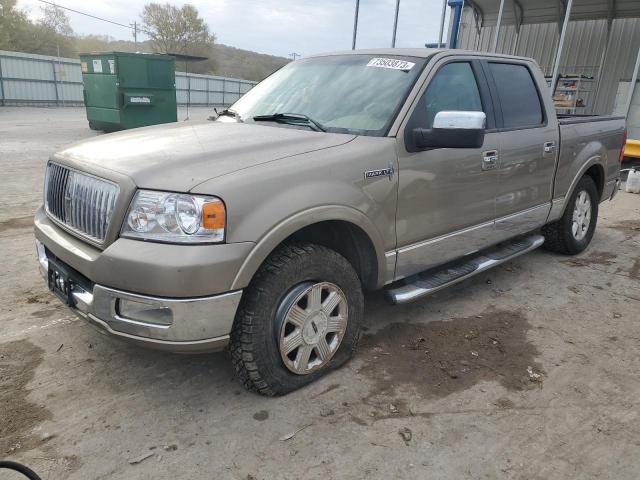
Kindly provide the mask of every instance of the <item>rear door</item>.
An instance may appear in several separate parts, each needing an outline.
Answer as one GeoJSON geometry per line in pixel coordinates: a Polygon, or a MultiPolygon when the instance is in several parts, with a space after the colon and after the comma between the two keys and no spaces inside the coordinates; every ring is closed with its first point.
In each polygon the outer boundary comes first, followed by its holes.
{"type": "Polygon", "coordinates": [[[494,208],[497,182],[497,170],[484,158],[493,159],[497,153],[499,141],[493,113],[493,104],[480,61],[476,57],[450,56],[442,59],[435,64],[415,101],[408,119],[403,125],[398,136],[399,184],[396,228],[398,245],[396,277],[401,278],[482,248],[492,242],[495,214],[494,208]],[[441,111],[484,111],[487,117],[487,130],[482,148],[438,148],[417,152],[408,152],[404,141],[404,133],[414,128],[431,128],[436,114],[441,111]]]}
{"type": "Polygon", "coordinates": [[[496,239],[500,240],[531,231],[545,223],[550,210],[559,139],[557,120],[554,112],[546,112],[545,105],[539,85],[547,86],[539,70],[527,61],[488,59],[482,62],[495,101],[496,120],[499,136],[498,179],[496,201],[496,239]]]}

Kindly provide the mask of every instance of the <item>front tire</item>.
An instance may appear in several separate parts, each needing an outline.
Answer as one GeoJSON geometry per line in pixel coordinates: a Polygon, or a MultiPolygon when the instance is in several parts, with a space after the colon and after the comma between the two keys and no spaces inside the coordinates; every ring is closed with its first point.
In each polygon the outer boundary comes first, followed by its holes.
{"type": "Polygon", "coordinates": [[[357,274],[349,262],[338,253],[323,246],[305,243],[280,246],[261,266],[243,295],[231,335],[230,350],[236,372],[246,388],[270,396],[286,394],[312,382],[348,361],[358,344],[364,304],[361,284],[357,274]]]}
{"type": "Polygon", "coordinates": [[[577,255],[586,249],[592,240],[596,226],[598,214],[599,194],[593,179],[588,176],[584,176],[580,180],[569,200],[563,216],[557,221],[544,226],[541,231],[545,237],[544,247],[548,250],[558,253],[569,255],[577,255]]]}

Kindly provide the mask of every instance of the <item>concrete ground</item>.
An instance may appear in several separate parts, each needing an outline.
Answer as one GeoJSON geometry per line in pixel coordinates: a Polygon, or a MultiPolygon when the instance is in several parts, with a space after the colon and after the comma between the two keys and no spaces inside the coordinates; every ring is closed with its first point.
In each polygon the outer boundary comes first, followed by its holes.
{"type": "MultiPolygon", "coordinates": [[[[402,478],[455,479],[638,479],[640,470],[640,196],[621,192],[614,202],[603,204],[593,245],[579,257],[567,258],[538,250],[422,301],[399,307],[388,306],[379,292],[366,297],[367,336],[355,358],[347,366],[304,389],[282,398],[264,398],[241,389],[225,354],[191,357],[141,350],[107,338],[72,315],[50,295],[37,271],[30,218],[40,202],[46,156],[61,145],[97,134],[88,129],[81,109],[0,108],[0,457],[22,461],[39,472],[44,480],[217,478],[222,479],[383,479],[402,478]]],[[[209,111],[199,111],[191,117],[205,118],[209,111]]]]}

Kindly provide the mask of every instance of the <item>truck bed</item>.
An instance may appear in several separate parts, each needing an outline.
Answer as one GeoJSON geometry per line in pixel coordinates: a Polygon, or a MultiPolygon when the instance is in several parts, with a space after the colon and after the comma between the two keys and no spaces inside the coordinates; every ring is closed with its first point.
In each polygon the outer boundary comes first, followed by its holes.
{"type": "Polygon", "coordinates": [[[560,148],[554,186],[554,199],[565,197],[571,193],[571,186],[582,173],[585,166],[592,164],[594,159],[601,158],[604,169],[601,173],[602,177],[599,187],[604,196],[618,177],[620,168],[619,156],[620,148],[623,142],[623,136],[625,125],[625,118],[621,116],[575,115],[558,115],[560,143],[560,148]]]}

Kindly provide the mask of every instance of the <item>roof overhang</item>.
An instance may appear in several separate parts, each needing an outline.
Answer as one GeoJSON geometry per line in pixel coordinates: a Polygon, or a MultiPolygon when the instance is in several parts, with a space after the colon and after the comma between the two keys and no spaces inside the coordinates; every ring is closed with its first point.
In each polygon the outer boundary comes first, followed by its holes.
{"type": "MultiPolygon", "coordinates": [[[[568,0],[506,0],[501,24],[514,24],[557,23],[563,20],[566,7],[568,0]]],[[[580,20],[610,19],[621,18],[640,18],[640,0],[574,0],[570,17],[571,21],[580,20]]],[[[497,22],[501,0],[465,0],[465,6],[473,9],[482,26],[495,26],[497,22]]]]}

